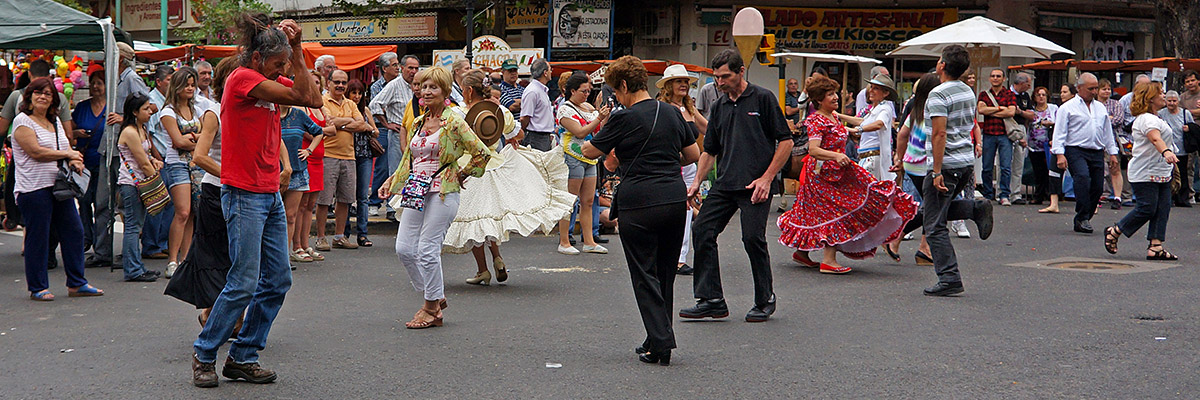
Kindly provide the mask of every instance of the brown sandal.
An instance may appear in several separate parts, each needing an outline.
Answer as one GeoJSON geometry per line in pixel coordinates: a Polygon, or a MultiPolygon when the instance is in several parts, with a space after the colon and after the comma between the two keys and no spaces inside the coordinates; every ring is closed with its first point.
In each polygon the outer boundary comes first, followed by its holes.
{"type": "Polygon", "coordinates": [[[1117,226],[1111,226],[1105,229],[1104,244],[1105,250],[1111,254],[1116,254],[1118,249],[1117,246],[1121,233],[1117,226]]]}
{"type": "Polygon", "coordinates": [[[415,318],[411,321],[405,323],[406,329],[423,329],[433,327],[438,327],[443,326],[443,318],[440,314],[440,311],[436,312],[422,308],[421,311],[434,319],[427,321],[422,321],[415,318]]]}

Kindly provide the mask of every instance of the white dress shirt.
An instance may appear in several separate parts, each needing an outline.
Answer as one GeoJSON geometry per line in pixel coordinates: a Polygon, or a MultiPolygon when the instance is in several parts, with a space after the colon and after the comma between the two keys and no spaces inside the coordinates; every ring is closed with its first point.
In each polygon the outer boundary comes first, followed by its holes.
{"type": "Polygon", "coordinates": [[[406,82],[402,77],[398,77],[392,79],[376,97],[372,99],[368,106],[369,111],[374,115],[384,115],[388,122],[396,124],[402,123],[405,115],[405,108],[413,99],[413,92],[410,83],[406,82]]]}
{"type": "Polygon", "coordinates": [[[1064,148],[1068,146],[1094,150],[1105,150],[1107,154],[1116,155],[1118,151],[1107,110],[1104,104],[1094,100],[1090,103],[1090,107],[1085,104],[1079,95],[1059,107],[1056,118],[1052,139],[1051,153],[1058,155],[1064,154],[1064,148]]]}
{"type": "Polygon", "coordinates": [[[538,80],[530,80],[529,85],[525,89],[521,98],[521,106],[520,117],[530,117],[530,121],[526,131],[548,133],[556,132],[553,115],[554,111],[553,107],[548,95],[548,88],[538,80]]]}

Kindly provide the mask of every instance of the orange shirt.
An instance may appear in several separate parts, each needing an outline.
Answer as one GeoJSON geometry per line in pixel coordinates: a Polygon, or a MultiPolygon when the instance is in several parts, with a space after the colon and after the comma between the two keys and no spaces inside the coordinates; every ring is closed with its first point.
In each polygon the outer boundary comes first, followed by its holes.
{"type": "MultiPolygon", "coordinates": [[[[331,158],[347,160],[355,160],[354,151],[354,133],[339,129],[335,135],[325,137],[325,156],[331,158]]],[[[345,97],[339,102],[335,100],[329,95],[324,95],[324,109],[329,119],[340,118],[344,117],[362,119],[363,117],[356,104],[345,97]]]]}

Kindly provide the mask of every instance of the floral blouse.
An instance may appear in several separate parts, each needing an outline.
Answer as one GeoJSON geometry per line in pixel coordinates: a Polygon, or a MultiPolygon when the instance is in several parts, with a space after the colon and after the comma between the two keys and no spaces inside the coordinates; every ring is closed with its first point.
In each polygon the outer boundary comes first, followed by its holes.
{"type": "MultiPolygon", "coordinates": [[[[468,153],[471,157],[465,169],[470,176],[481,177],[489,160],[495,155],[473,132],[462,118],[453,110],[445,108],[441,116],[442,120],[438,141],[440,165],[450,164],[439,174],[441,196],[462,190],[458,178],[461,170],[457,161],[468,153]]],[[[391,192],[398,193],[406,183],[411,171],[412,151],[405,151],[399,166],[392,176],[391,192]]],[[[414,136],[423,125],[426,114],[416,118],[407,136],[406,143],[411,143],[414,136]]]]}
{"type": "Polygon", "coordinates": [[[1041,152],[1049,148],[1049,144],[1052,134],[1052,127],[1043,125],[1043,121],[1055,121],[1058,108],[1055,104],[1047,104],[1046,109],[1041,111],[1033,110],[1037,118],[1032,122],[1029,134],[1028,146],[1030,151],[1041,152]]]}

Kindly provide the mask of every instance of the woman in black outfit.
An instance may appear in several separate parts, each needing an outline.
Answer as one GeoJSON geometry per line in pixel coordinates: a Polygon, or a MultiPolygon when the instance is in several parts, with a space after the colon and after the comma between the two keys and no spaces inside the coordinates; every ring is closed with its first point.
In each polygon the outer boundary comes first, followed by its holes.
{"type": "Polygon", "coordinates": [[[619,215],[621,240],[632,281],[635,296],[647,333],[647,339],[636,350],[642,362],[669,365],[671,351],[676,345],[672,328],[673,292],[676,264],[681,247],[687,210],[685,185],[680,174],[680,167],[699,160],[699,149],[681,114],[672,106],[652,99],[647,92],[647,71],[639,58],[625,55],[610,65],[605,77],[606,84],[613,88],[614,97],[627,109],[613,113],[600,133],[582,147],[584,155],[593,159],[610,152],[621,162],[617,173],[623,178],[613,201],[613,210],[619,215]]]}

